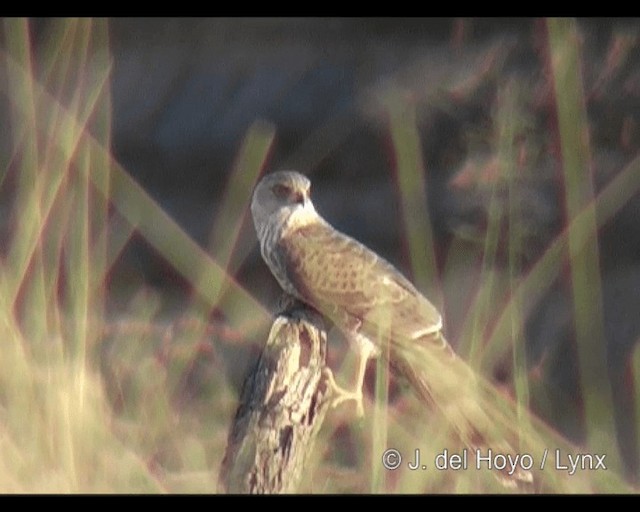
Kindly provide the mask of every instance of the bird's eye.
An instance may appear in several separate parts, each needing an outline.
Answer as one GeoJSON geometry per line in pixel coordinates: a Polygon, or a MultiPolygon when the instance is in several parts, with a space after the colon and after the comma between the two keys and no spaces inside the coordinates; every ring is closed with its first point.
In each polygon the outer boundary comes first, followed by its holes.
{"type": "Polygon", "coordinates": [[[296,203],[300,204],[304,204],[304,195],[302,192],[287,185],[279,184],[275,184],[272,188],[274,195],[280,200],[292,204],[296,203]]]}
{"type": "Polygon", "coordinates": [[[289,198],[292,194],[292,189],[288,186],[280,184],[277,184],[273,186],[272,190],[275,196],[279,199],[284,200],[289,198]]]}

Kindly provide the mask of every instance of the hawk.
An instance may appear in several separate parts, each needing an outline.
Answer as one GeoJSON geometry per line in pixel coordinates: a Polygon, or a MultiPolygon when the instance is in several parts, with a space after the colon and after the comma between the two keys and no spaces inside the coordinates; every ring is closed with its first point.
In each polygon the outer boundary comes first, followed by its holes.
{"type": "MultiPolygon", "coordinates": [[[[391,369],[406,378],[420,399],[440,410],[456,432],[461,441],[474,450],[488,448],[503,454],[515,452],[502,434],[509,422],[498,414],[489,416],[481,399],[482,387],[472,371],[454,352],[442,334],[443,321],[439,312],[394,266],[359,242],[333,228],[315,209],[310,197],[310,180],[296,171],[279,171],[264,176],[253,191],[251,211],[263,258],[283,290],[324,314],[343,332],[359,356],[356,388],[351,392],[338,387],[331,376],[337,403],[351,399],[357,401],[359,414],[363,414],[362,401],[362,388],[367,361],[387,351],[391,369]]],[[[533,476],[527,471],[518,469],[511,474],[501,473],[497,476],[504,484],[514,486],[518,481],[531,482],[533,476]]]]}

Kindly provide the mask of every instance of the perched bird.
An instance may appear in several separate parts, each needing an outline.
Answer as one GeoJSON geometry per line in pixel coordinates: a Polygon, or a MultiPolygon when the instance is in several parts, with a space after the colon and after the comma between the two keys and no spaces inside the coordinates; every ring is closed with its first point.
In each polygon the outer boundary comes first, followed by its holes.
{"type": "MultiPolygon", "coordinates": [[[[254,190],[251,205],[253,219],[263,258],[283,290],[324,314],[342,331],[360,357],[356,388],[351,391],[340,389],[331,376],[337,403],[351,399],[357,401],[359,414],[363,414],[362,389],[367,360],[387,352],[391,369],[407,379],[419,398],[442,412],[463,443],[474,450],[491,448],[502,454],[515,452],[502,433],[509,420],[486,412],[482,397],[482,387],[472,371],[454,352],[442,334],[442,317],[433,305],[392,265],[362,244],[335,229],[317,213],[310,197],[310,182],[308,178],[295,171],[279,171],[264,176],[254,190]]],[[[515,486],[519,481],[532,482],[531,472],[518,468],[511,472],[499,472],[497,476],[504,485],[515,486]]]]}

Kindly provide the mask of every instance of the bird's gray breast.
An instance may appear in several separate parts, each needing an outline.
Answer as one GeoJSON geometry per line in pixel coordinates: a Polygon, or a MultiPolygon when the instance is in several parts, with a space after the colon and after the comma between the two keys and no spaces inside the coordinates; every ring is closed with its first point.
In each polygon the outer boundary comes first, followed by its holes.
{"type": "Polygon", "coordinates": [[[288,277],[288,263],[286,259],[286,254],[281,250],[279,242],[281,241],[286,224],[282,222],[272,222],[265,225],[263,230],[259,234],[261,253],[271,272],[278,282],[284,291],[300,299],[302,299],[298,291],[288,277]]]}

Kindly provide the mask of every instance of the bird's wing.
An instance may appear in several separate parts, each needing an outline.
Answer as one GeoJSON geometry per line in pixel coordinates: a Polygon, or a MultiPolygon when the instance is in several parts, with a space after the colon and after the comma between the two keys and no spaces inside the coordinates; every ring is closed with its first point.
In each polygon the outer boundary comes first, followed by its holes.
{"type": "MultiPolygon", "coordinates": [[[[467,447],[487,453],[488,446],[503,454],[515,454],[513,447],[518,436],[513,427],[518,423],[509,416],[502,416],[499,409],[490,406],[495,391],[485,386],[466,363],[455,355],[441,333],[441,317],[435,308],[394,267],[358,242],[325,224],[314,224],[303,227],[289,233],[278,242],[277,252],[287,270],[287,278],[292,282],[302,299],[334,320],[343,329],[351,317],[361,321],[364,334],[374,342],[380,333],[378,322],[390,319],[391,346],[388,358],[395,372],[405,376],[418,396],[427,403],[440,409],[467,447]]],[[[532,477],[529,471],[520,468],[511,474],[500,470],[495,474],[503,484],[513,487],[520,482],[531,482],[532,477]]]]}
{"type": "Polygon", "coordinates": [[[390,328],[394,337],[415,339],[438,332],[442,325],[441,316],[432,304],[405,278],[392,265],[358,242],[324,223],[319,223],[301,227],[289,233],[279,241],[277,249],[287,268],[288,277],[303,299],[333,319],[340,325],[341,315],[345,313],[361,322],[364,333],[374,337],[384,321],[389,322],[384,328],[390,328]]]}

